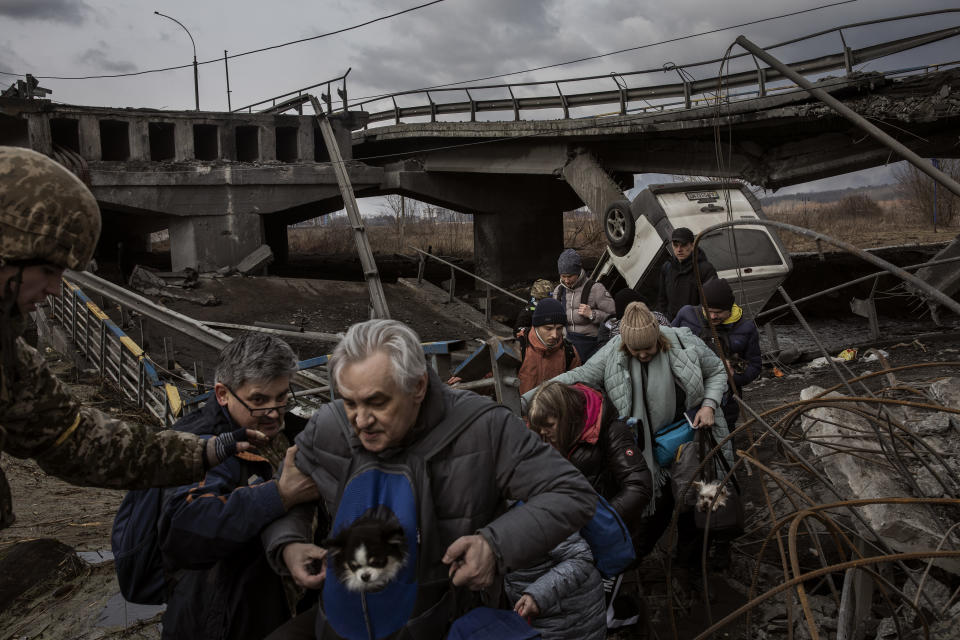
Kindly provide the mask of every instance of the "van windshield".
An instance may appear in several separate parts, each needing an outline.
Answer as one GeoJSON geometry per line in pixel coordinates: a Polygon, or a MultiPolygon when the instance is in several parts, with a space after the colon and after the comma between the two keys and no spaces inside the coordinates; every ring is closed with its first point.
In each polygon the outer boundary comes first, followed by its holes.
{"type": "Polygon", "coordinates": [[[712,232],[703,238],[699,245],[718,272],[733,269],[766,266],[778,266],[782,264],[782,259],[769,234],[764,230],[736,228],[725,228],[712,232]]]}

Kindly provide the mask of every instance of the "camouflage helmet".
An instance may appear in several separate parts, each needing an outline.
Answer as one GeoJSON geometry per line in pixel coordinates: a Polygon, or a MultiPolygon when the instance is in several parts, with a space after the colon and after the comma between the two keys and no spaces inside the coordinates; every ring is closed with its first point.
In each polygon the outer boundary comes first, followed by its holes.
{"type": "Polygon", "coordinates": [[[71,269],[83,269],[92,257],[101,229],[100,213],[96,200],[84,183],[63,166],[41,154],[25,148],[0,146],[0,267],[9,262],[40,260],[71,269]]]}
{"type": "Polygon", "coordinates": [[[539,300],[550,296],[554,288],[553,282],[545,279],[538,279],[533,284],[530,290],[530,294],[532,298],[539,300]]]}

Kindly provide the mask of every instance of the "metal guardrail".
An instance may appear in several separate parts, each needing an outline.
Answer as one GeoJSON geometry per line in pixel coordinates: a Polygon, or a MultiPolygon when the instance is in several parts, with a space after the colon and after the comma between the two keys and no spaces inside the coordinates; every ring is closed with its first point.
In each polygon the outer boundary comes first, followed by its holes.
{"type": "Polygon", "coordinates": [[[125,334],[123,330],[78,287],[63,279],[60,296],[48,296],[51,309],[51,318],[60,324],[69,334],[74,344],[91,364],[98,369],[100,377],[114,381],[124,395],[155,416],[168,428],[182,412],[184,404],[178,388],[160,378],[157,366],[137,343],[125,334]]]}
{"type": "MultiPolygon", "coordinates": [[[[512,111],[514,121],[519,121],[521,110],[562,109],[564,118],[570,118],[570,109],[606,104],[617,104],[619,116],[631,112],[662,111],[672,108],[692,108],[696,102],[715,102],[718,95],[728,100],[735,96],[740,99],[762,97],[786,90],[796,90],[794,86],[770,88],[769,83],[785,79],[782,73],[772,68],[761,68],[754,57],[755,70],[696,80],[689,71],[700,67],[728,62],[751,54],[734,54],[715,59],[680,65],[669,64],[659,68],[543,81],[416,89],[364,98],[350,104],[351,108],[362,110],[379,102],[390,101],[393,108],[376,110],[369,113],[367,124],[392,120],[398,125],[404,117],[429,117],[433,123],[439,115],[470,113],[470,121],[475,121],[478,112],[512,111]],[[673,71],[679,75],[683,82],[629,88],[627,78],[673,71]],[[604,91],[581,93],[564,93],[562,86],[588,81],[608,81],[615,84],[617,88],[604,91]],[[550,87],[552,94],[530,97],[516,97],[516,90],[532,87],[550,87]],[[417,95],[426,97],[426,104],[400,107],[396,98],[417,95]],[[506,93],[502,98],[476,100],[471,92],[496,91],[506,93]],[[466,100],[451,102],[435,102],[434,95],[466,94],[466,100]],[[732,88],[754,86],[755,90],[733,94],[729,93],[732,88]],[[651,104],[650,100],[667,100],[678,97],[681,101],[651,104]],[[645,102],[645,106],[631,109],[630,102],[645,102]]],[[[960,12],[960,9],[945,9],[844,25],[766,47],[770,50],[833,33],[840,35],[841,52],[789,64],[795,71],[809,75],[843,68],[849,74],[860,64],[960,35],[960,27],[952,27],[853,50],[845,44],[844,30],[881,23],[932,15],[960,12]]]]}
{"type": "Polygon", "coordinates": [[[331,93],[332,84],[342,80],[342,88],[337,88],[337,92],[343,103],[343,109],[348,110],[346,79],[353,68],[348,68],[346,72],[340,76],[269,98],[232,110],[234,113],[243,111],[252,112],[254,107],[259,107],[270,103],[269,107],[261,111],[265,113],[281,113],[292,108],[297,108],[302,114],[302,105],[310,100],[308,92],[318,87],[326,86],[326,91],[320,94],[327,107],[327,113],[333,112],[331,93]]]}
{"type": "Polygon", "coordinates": [[[455,297],[456,271],[462,272],[485,286],[485,306],[484,310],[486,323],[491,321],[492,296],[491,289],[494,289],[525,304],[526,300],[495,284],[471,272],[448,261],[413,246],[408,246],[418,253],[419,260],[417,280],[418,284],[422,283],[427,259],[433,259],[449,267],[450,271],[449,302],[453,302],[455,297]]]}

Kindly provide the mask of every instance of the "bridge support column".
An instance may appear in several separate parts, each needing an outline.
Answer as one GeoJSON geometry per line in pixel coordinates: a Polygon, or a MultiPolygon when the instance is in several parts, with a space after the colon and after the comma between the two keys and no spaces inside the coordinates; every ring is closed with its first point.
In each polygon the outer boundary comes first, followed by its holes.
{"type": "Polygon", "coordinates": [[[274,255],[275,263],[283,263],[287,262],[289,255],[289,242],[286,222],[279,216],[266,216],[263,218],[264,236],[264,241],[269,245],[274,255]]]}
{"type": "Polygon", "coordinates": [[[476,273],[502,286],[540,278],[558,280],[556,261],[563,248],[563,220],[561,212],[542,212],[513,211],[496,214],[474,214],[474,246],[476,273]]]}
{"type": "Polygon", "coordinates": [[[169,226],[172,270],[177,271],[189,267],[202,272],[209,272],[225,266],[235,265],[247,255],[263,243],[263,228],[261,217],[256,214],[230,214],[210,216],[194,216],[175,219],[169,226]]]}

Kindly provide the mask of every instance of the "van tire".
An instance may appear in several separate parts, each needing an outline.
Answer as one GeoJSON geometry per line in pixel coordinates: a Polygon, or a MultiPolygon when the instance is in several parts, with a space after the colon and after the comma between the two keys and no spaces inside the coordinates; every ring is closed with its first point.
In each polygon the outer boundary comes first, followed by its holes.
{"type": "Polygon", "coordinates": [[[635,233],[635,224],[629,202],[624,200],[614,202],[607,206],[603,218],[604,230],[608,244],[615,255],[622,256],[626,254],[632,246],[635,233]]]}

